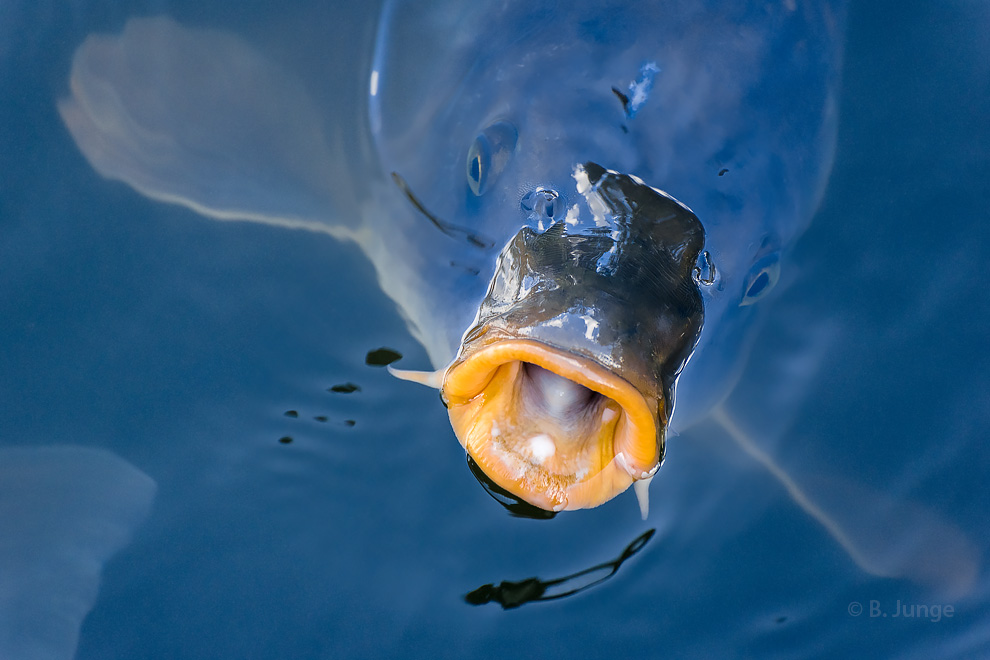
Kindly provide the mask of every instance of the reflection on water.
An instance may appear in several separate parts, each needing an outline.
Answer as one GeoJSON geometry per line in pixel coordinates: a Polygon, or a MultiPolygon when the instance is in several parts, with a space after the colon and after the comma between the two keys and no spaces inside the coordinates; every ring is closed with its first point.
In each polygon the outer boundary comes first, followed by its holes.
{"type": "Polygon", "coordinates": [[[637,553],[651,540],[655,533],[656,529],[649,529],[631,542],[616,559],[599,564],[563,577],[546,580],[534,577],[519,581],[502,581],[498,585],[485,584],[465,595],[465,601],[473,605],[480,605],[495,601],[505,609],[513,609],[529,602],[548,601],[568,597],[600,584],[615,575],[623,563],[637,553]]]}
{"type": "MultiPolygon", "coordinates": [[[[273,16],[172,4],[168,44],[143,32],[123,6],[115,14],[13,11],[25,49],[2,49],[0,183],[0,506],[0,561],[3,617],[65,605],[58,635],[42,626],[52,618],[33,613],[23,628],[0,625],[5,650],[47,639],[63,658],[463,657],[640,654],[660,637],[669,654],[692,657],[858,656],[866,644],[882,657],[975,657],[990,644],[985,430],[990,426],[987,302],[973,276],[989,258],[986,231],[990,57],[978,26],[988,24],[983,5],[963,2],[924,6],[854,4],[845,58],[839,148],[826,202],[782,276],[750,361],[724,410],[759,451],[757,458],[720,425],[706,424],[669,440],[667,462],[655,482],[650,523],[665,537],[599,588],[506,618],[496,609],[467,607],[462,594],[496,575],[570,575],[578,582],[506,581],[488,589],[492,601],[561,594],[610,572],[609,556],[642,526],[631,494],[595,510],[537,522],[510,517],[474,484],[434,394],[402,386],[364,363],[368,350],[385,345],[422,366],[428,361],[355,245],[284,231],[285,226],[324,230],[327,203],[342,204],[329,235],[350,238],[356,200],[328,200],[330,186],[368,174],[339,165],[334,153],[368,154],[341,99],[361,97],[368,82],[345,75],[377,25],[377,16],[341,16],[318,6],[283,8],[273,16]],[[215,208],[162,206],[96,175],[54,108],[58,98],[70,129],[102,117],[102,131],[129,139],[90,145],[117,159],[116,177],[150,174],[159,199],[220,199],[215,208]],[[223,44],[245,89],[281,91],[253,96],[248,117],[217,106],[204,125],[201,102],[215,93],[212,57],[190,33],[223,44]],[[102,83],[139,80],[143,94],[115,99],[75,93],[66,84],[76,48],[84,42],[96,61],[134,68],[103,69],[102,83]],[[939,607],[940,619],[873,616],[871,602],[881,609],[939,607]],[[197,214],[223,218],[252,211],[268,227],[202,222],[197,214]],[[69,465],[17,451],[32,452],[76,442],[69,465]],[[236,128],[274,139],[263,152],[232,137],[236,128]],[[162,51],[180,56],[181,77],[158,67],[162,51]],[[113,38],[128,32],[146,48],[122,53],[113,38]],[[191,153],[184,138],[213,146],[191,153]]],[[[733,162],[711,170],[716,184],[746,171],[733,162]]],[[[468,257],[453,269],[473,278],[481,267],[468,257]]],[[[451,218],[416,185],[427,209],[451,218]]],[[[397,276],[392,290],[423,284],[397,276]]],[[[438,326],[455,312],[437,306],[438,326]]]]}

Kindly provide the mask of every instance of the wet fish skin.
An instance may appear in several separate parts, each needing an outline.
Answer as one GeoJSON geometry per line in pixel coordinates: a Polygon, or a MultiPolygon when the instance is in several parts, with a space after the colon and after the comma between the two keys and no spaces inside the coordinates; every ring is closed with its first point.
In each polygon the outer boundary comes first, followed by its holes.
{"type": "Polygon", "coordinates": [[[480,307],[476,324],[465,333],[458,360],[467,359],[475,349],[507,338],[531,339],[589,358],[626,378],[650,399],[660,402],[658,418],[666,424],[676,378],[693,349],[701,330],[704,313],[700,291],[692,273],[704,242],[704,229],[695,215],[679,203],[623,175],[610,172],[591,162],[583,165],[593,189],[611,210],[608,227],[571,234],[563,220],[541,233],[525,227],[503,249],[488,294],[480,307]]]}
{"type": "MultiPolygon", "coordinates": [[[[525,225],[541,232],[539,220],[520,207],[520,198],[539,187],[555,191],[563,211],[583,203],[572,179],[574,166],[591,160],[618,172],[634,174],[689,205],[704,225],[708,250],[719,277],[703,291],[706,321],[697,349],[678,383],[678,408],[672,423],[682,428],[705,416],[731,389],[743,364],[760,317],[759,306],[742,306],[745,283],[762,257],[786,253],[808,224],[821,197],[832,160],[836,126],[835,100],[845,11],[842,2],[753,4],[725,2],[576,3],[572,5],[504,3],[497,7],[433,5],[428,9],[396,1],[385,10],[375,65],[379,88],[370,101],[371,127],[379,156],[385,168],[400,172],[430,212],[505,244],[525,225]],[[508,121],[516,128],[519,138],[509,160],[481,197],[470,192],[464,163],[474,141],[492,123],[508,121]],[[631,119],[611,88],[629,93],[649,62],[657,66],[652,89],[631,119]],[[486,39],[467,38],[482,32],[486,39]]],[[[425,230],[416,237],[407,232],[406,248],[419,241],[429,258],[418,257],[402,277],[386,274],[382,281],[418,279],[426,291],[404,306],[409,290],[393,287],[417,335],[425,338],[435,368],[447,365],[458,349],[463,329],[471,326],[494,273],[494,256],[425,230]],[[450,261],[470,262],[479,274],[473,279],[451,274],[450,261]],[[431,318],[431,311],[443,308],[442,320],[431,318]]],[[[387,221],[405,223],[394,212],[387,221]]],[[[383,242],[388,231],[381,214],[383,242]]]]}

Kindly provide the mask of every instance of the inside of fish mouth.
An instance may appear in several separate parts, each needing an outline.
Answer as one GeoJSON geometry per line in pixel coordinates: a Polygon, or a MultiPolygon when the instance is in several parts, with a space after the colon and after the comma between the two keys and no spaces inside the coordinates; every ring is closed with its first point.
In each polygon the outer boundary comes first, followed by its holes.
{"type": "Polygon", "coordinates": [[[444,372],[442,393],[455,435],[479,467],[494,483],[539,508],[556,511],[597,506],[623,491],[633,480],[646,478],[656,470],[662,451],[658,436],[658,412],[663,404],[649,397],[620,374],[594,360],[531,339],[509,338],[492,341],[471,350],[444,372]]]}
{"type": "Polygon", "coordinates": [[[502,365],[510,392],[502,401],[504,405],[496,405],[489,412],[491,442],[496,454],[515,456],[524,463],[571,482],[580,481],[598,472],[602,454],[607,453],[611,459],[614,431],[619,418],[623,415],[621,406],[610,398],[550,369],[525,361],[516,361],[502,365]]]}
{"type": "Polygon", "coordinates": [[[520,400],[531,413],[548,415],[561,423],[576,422],[590,412],[597,412],[606,397],[595,391],[564,376],[559,375],[550,370],[533,363],[522,362],[518,386],[520,390],[520,400]]]}

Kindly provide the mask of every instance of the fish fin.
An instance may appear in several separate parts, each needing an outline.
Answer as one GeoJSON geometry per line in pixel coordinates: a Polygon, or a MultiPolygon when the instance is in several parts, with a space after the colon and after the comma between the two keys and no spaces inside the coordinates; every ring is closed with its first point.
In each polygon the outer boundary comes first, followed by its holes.
{"type": "Polygon", "coordinates": [[[187,28],[166,17],[129,19],[121,35],[90,35],[74,54],[70,77],[70,95],[58,101],[58,112],[80,150],[96,171],[106,178],[120,180],[151,199],[181,205],[216,220],[241,220],[326,233],[338,238],[351,238],[351,230],[326,222],[331,217],[345,220],[354,214],[335,213],[330,182],[346,178],[327,138],[327,121],[299,80],[230,32],[187,28]]]}
{"type": "Polygon", "coordinates": [[[713,417],[743,451],[766,469],[785,489],[790,497],[801,509],[818,522],[863,571],[878,577],[905,578],[930,587],[947,596],[960,597],[970,591],[980,571],[979,551],[962,531],[923,506],[910,501],[898,500],[866,487],[845,483],[836,478],[809,478],[802,487],[736,424],[721,404],[713,412],[713,417]],[[812,485],[819,496],[816,502],[810,494],[812,485]]]}
{"type": "Polygon", "coordinates": [[[434,389],[440,390],[443,386],[444,377],[447,371],[446,367],[433,371],[404,370],[395,368],[387,364],[387,371],[397,379],[418,383],[434,389]]]}
{"type": "Polygon", "coordinates": [[[134,533],[149,513],[157,486],[151,478],[110,451],[80,446],[36,446],[0,448],[0,529],[4,530],[0,550],[0,658],[48,658],[70,660],[75,656],[81,625],[96,601],[103,565],[116,553],[129,544],[134,533]]]}
{"type": "Polygon", "coordinates": [[[729,416],[723,405],[714,408],[713,417],[729,435],[739,448],[765,468],[786,490],[791,499],[804,511],[823,526],[826,530],[862,570],[874,575],[889,577],[883,569],[873,564],[868,557],[864,555],[856,544],[845,532],[837,522],[808,497],[798,484],[775,462],[771,456],[758,447],[738,425],[729,416]]]}
{"type": "Polygon", "coordinates": [[[652,476],[635,481],[633,486],[638,502],[641,515],[644,521],[648,518],[649,512],[649,487],[654,477],[652,476]]]}

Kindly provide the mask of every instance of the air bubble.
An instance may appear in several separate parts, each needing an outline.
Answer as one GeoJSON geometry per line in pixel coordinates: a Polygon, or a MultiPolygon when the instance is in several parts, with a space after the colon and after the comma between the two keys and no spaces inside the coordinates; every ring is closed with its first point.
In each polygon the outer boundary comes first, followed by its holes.
{"type": "Polygon", "coordinates": [[[547,220],[553,221],[564,209],[563,201],[557,192],[551,189],[537,188],[523,196],[520,203],[522,209],[529,214],[529,219],[535,222],[541,222],[547,220]]]}
{"type": "Polygon", "coordinates": [[[695,282],[700,285],[709,286],[715,283],[717,276],[717,272],[710,255],[709,251],[703,251],[699,256],[693,271],[693,277],[695,282]]]}

